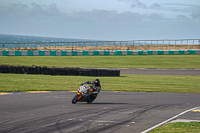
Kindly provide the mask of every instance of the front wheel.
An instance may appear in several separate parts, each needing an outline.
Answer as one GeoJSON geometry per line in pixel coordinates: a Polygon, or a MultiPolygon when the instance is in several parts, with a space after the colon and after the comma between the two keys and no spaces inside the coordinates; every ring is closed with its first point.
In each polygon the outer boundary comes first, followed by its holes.
{"type": "Polygon", "coordinates": [[[72,100],[72,104],[76,104],[78,101],[79,95],[77,93],[72,100]]]}

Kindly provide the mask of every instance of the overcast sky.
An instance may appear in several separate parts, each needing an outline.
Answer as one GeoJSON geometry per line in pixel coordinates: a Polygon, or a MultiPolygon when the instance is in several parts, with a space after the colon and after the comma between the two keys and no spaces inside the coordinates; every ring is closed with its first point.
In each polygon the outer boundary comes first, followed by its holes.
{"type": "Polygon", "coordinates": [[[6,34],[25,35],[69,38],[101,40],[116,40],[161,39],[200,39],[200,0],[0,0],[0,34],[6,34]]]}

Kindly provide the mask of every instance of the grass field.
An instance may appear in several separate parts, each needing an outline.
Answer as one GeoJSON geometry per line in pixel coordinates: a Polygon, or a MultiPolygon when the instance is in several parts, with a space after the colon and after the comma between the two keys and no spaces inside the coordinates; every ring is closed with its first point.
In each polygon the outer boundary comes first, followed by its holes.
{"type": "MultiPolygon", "coordinates": [[[[159,55],[143,56],[138,56],[67,56],[63,57],[45,56],[20,56],[16,57],[12,56],[0,56],[0,64],[7,65],[19,65],[30,66],[32,65],[54,67],[79,67],[102,68],[146,68],[169,69],[200,69],[200,55],[159,55]]],[[[186,76],[184,75],[125,75],[121,74],[121,77],[99,77],[101,81],[102,89],[104,91],[123,91],[146,92],[166,92],[189,93],[200,93],[200,75],[193,76],[191,75],[186,76]]],[[[52,91],[61,90],[77,90],[80,84],[88,80],[93,80],[98,77],[72,76],[61,76],[39,75],[10,74],[0,74],[0,91],[3,92],[26,91],[44,91],[48,90],[52,91]]],[[[200,123],[170,123],[157,128],[149,133],[162,133],[167,132],[171,133],[177,132],[188,133],[186,132],[195,133],[200,133],[200,123]]]]}
{"type": "Polygon", "coordinates": [[[147,133],[200,133],[200,122],[192,122],[186,123],[182,122],[179,122],[175,123],[169,123],[155,129],[147,133]]]}
{"type": "MultiPolygon", "coordinates": [[[[193,93],[200,93],[200,75],[191,76],[173,75],[137,75],[121,74],[121,77],[99,77],[101,81],[102,89],[104,91],[121,91],[142,92],[170,92],[193,93]]],[[[73,90],[77,90],[79,86],[81,83],[89,80],[90,81],[94,80],[97,77],[75,76],[60,76],[40,75],[36,75],[14,74],[0,74],[0,90],[1,92],[26,91],[34,91],[32,90],[40,91],[44,91],[48,90],[53,91],[58,91],[67,90],[65,91],[73,90]]]]}
{"type": "MultiPolygon", "coordinates": [[[[53,67],[82,67],[105,68],[148,68],[173,69],[171,68],[182,69],[193,68],[200,69],[200,55],[157,55],[143,56],[138,56],[64,56],[16,56],[0,56],[0,64],[7,65],[19,65],[30,66],[32,65],[53,67]]],[[[195,76],[171,75],[121,75],[121,77],[100,77],[103,88],[103,90],[112,91],[126,91],[149,92],[172,92],[195,93],[200,93],[200,75],[195,76]]],[[[0,74],[0,91],[15,91],[38,90],[76,90],[79,84],[88,80],[93,80],[98,77],[69,76],[58,76],[40,75],[6,74],[0,74]]]]}
{"type": "Polygon", "coordinates": [[[80,67],[101,68],[147,68],[168,69],[200,69],[200,55],[141,55],[135,56],[131,55],[129,56],[16,56],[1,56],[0,59],[0,64],[7,65],[17,65],[32,66],[33,64],[37,66],[59,67],[80,67]]]}

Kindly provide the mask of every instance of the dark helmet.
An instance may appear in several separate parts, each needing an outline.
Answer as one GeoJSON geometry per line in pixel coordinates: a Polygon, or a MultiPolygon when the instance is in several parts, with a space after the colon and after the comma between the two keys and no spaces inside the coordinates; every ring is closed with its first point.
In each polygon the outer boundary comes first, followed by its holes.
{"type": "Polygon", "coordinates": [[[95,79],[94,83],[96,84],[100,84],[100,79],[95,79]]]}

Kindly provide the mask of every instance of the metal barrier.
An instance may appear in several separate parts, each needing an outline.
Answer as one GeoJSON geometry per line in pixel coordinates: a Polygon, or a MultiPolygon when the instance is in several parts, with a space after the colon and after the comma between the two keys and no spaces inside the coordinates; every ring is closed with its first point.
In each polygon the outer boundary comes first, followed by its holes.
{"type": "Polygon", "coordinates": [[[146,45],[200,45],[200,39],[183,39],[169,40],[164,39],[166,40],[141,40],[123,41],[98,41],[74,42],[38,42],[20,43],[0,43],[0,49],[8,49],[25,48],[29,48],[46,47],[73,47],[95,46],[93,47],[102,46],[122,46],[131,45],[135,46],[146,45]]]}
{"type": "Polygon", "coordinates": [[[111,56],[118,55],[174,55],[179,54],[177,55],[186,54],[200,54],[200,49],[192,49],[188,50],[119,50],[107,51],[103,50],[97,51],[46,51],[42,50],[30,51],[23,51],[5,50],[0,50],[0,56],[106,56],[113,55],[111,56]]]}

